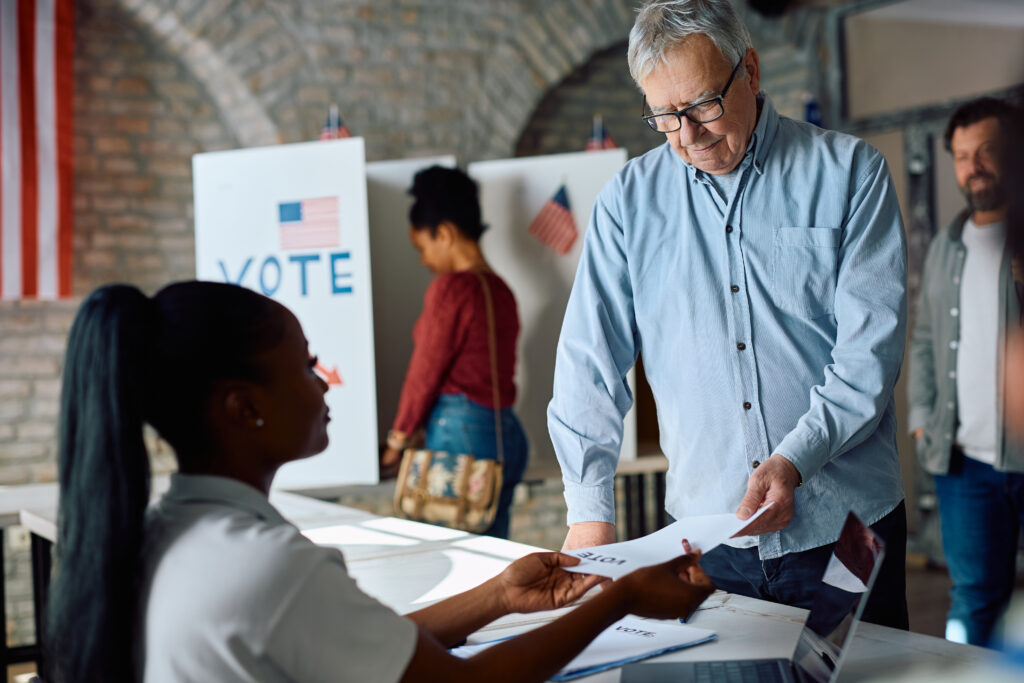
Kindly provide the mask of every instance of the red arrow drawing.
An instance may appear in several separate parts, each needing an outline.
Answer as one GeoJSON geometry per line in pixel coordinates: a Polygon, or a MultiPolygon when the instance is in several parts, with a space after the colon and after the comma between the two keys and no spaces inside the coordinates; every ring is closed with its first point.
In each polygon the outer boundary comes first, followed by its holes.
{"type": "Polygon", "coordinates": [[[318,362],[315,366],[315,370],[320,373],[329,386],[343,386],[343,381],[335,366],[334,368],[328,369],[325,366],[318,362]]]}

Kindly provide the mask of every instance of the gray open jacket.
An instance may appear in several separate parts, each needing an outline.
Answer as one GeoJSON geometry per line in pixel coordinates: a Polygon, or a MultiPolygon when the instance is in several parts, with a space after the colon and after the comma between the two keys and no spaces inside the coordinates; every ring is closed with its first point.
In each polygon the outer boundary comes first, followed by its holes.
{"type": "MultiPolygon", "coordinates": [[[[922,466],[931,474],[947,474],[957,429],[957,388],[955,375],[960,334],[960,308],[971,304],[960,300],[960,283],[966,252],[962,239],[963,227],[970,213],[965,211],[933,239],[926,258],[918,308],[909,348],[908,400],[909,404],[908,429],[912,433],[921,426],[925,429],[917,444],[917,453],[922,466]]],[[[1004,376],[1002,351],[1007,331],[1020,326],[1021,312],[1008,253],[1004,253],[1000,271],[999,306],[1003,313],[999,324],[1000,352],[997,366],[999,395],[1003,396],[1004,376]]],[[[997,420],[999,445],[994,466],[997,470],[1024,472],[1024,443],[1009,436],[1003,428],[1004,405],[999,399],[997,420]]]]}

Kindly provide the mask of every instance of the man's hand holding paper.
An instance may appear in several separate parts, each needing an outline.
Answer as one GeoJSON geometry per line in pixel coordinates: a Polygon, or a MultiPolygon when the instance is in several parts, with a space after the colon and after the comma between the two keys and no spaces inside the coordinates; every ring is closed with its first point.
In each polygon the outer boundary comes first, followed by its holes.
{"type": "Polygon", "coordinates": [[[786,458],[779,454],[775,454],[754,469],[748,481],[748,489],[737,511],[737,515],[740,519],[753,521],[754,511],[762,512],[770,506],[771,510],[762,516],[756,524],[747,526],[742,535],[759,535],[780,530],[786,527],[792,519],[794,511],[794,491],[802,482],[802,476],[795,466],[786,458]]]}

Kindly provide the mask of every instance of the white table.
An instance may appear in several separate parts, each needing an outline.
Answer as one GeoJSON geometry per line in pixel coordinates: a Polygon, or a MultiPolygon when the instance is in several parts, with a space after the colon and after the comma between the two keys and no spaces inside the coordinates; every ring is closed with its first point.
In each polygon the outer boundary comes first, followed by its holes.
{"type": "MultiPolygon", "coordinates": [[[[410,612],[471,587],[495,575],[512,560],[539,549],[517,543],[372,514],[294,494],[274,491],[270,501],[317,544],[338,547],[344,553],[349,571],[363,589],[400,613],[410,612]]],[[[718,632],[717,641],[667,654],[655,661],[789,657],[793,652],[806,612],[800,609],[719,592],[707,600],[691,623],[718,632]]],[[[865,680],[881,673],[892,673],[916,664],[939,666],[980,665],[993,658],[993,653],[981,648],[954,644],[941,639],[868,624],[861,624],[839,681],[845,682],[865,680]]],[[[54,539],[56,512],[56,486],[24,494],[20,522],[35,536],[48,540],[54,539]]],[[[470,636],[470,643],[520,633],[552,619],[571,608],[530,615],[510,615],[470,636]]],[[[618,669],[581,679],[590,683],[611,683],[619,680],[618,669]]],[[[7,505],[0,504],[1,521],[7,505]]],[[[154,483],[154,490],[161,490],[163,483],[154,483]]]]}

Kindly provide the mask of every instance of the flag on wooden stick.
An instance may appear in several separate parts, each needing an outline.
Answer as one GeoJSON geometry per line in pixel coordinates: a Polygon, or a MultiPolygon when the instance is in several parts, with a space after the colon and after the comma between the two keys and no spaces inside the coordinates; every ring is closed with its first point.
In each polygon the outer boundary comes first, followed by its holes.
{"type": "Polygon", "coordinates": [[[591,151],[617,148],[617,144],[605,127],[600,113],[593,116],[592,134],[586,145],[585,151],[591,151]]]}
{"type": "Polygon", "coordinates": [[[562,255],[566,254],[575,242],[578,236],[577,227],[570,206],[564,183],[557,191],[553,197],[546,202],[530,226],[529,232],[550,248],[562,255]]]}
{"type": "Polygon", "coordinates": [[[72,295],[72,188],[73,166],[72,128],[74,0],[3,0],[0,4],[0,179],[0,299],[55,299],[72,295]]]}
{"type": "Polygon", "coordinates": [[[351,132],[340,116],[337,105],[331,104],[328,116],[324,126],[320,133],[319,140],[329,140],[347,138],[353,137],[351,132]]]}

